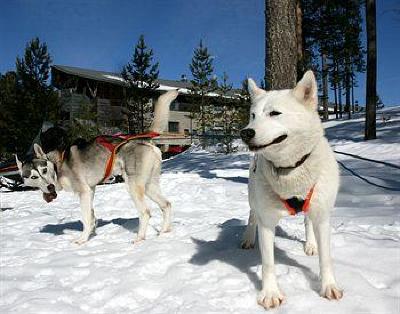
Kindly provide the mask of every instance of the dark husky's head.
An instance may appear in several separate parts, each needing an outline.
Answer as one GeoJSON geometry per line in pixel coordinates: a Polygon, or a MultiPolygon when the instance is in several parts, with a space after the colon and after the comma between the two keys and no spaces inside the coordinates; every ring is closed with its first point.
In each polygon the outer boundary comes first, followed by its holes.
{"type": "Polygon", "coordinates": [[[46,201],[50,202],[57,197],[56,189],[57,183],[57,175],[54,164],[48,160],[46,156],[41,149],[39,145],[35,144],[35,148],[36,158],[31,159],[21,162],[16,155],[16,160],[19,171],[25,185],[27,186],[39,188],[43,192],[43,196],[46,201]],[[40,150],[43,155],[38,156],[38,151],[40,150]]]}

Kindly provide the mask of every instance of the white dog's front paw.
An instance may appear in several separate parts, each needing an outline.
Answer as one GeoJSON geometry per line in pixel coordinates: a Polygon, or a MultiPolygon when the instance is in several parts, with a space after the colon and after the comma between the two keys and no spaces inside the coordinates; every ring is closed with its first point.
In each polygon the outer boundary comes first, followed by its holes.
{"type": "Polygon", "coordinates": [[[315,243],[310,242],[306,242],[304,245],[304,251],[306,255],[311,256],[318,255],[317,244],[315,243]]]}
{"type": "Polygon", "coordinates": [[[329,284],[324,286],[323,286],[320,293],[321,296],[326,298],[330,300],[338,300],[342,298],[343,296],[343,290],[339,288],[338,288],[336,284],[329,284]]]}
{"type": "Polygon", "coordinates": [[[285,298],[285,297],[279,290],[265,291],[264,290],[259,293],[257,300],[259,305],[263,306],[266,309],[275,308],[279,306],[284,302],[285,298]]]}

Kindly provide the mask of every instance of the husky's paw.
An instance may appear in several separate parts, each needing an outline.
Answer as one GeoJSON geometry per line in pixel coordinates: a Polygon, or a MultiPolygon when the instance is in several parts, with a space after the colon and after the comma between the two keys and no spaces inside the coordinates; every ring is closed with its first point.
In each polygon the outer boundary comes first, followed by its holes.
{"type": "Polygon", "coordinates": [[[272,291],[261,291],[258,296],[257,300],[258,304],[262,306],[266,309],[275,308],[279,306],[284,302],[285,298],[285,296],[278,290],[274,290],[272,291]]]}
{"type": "Polygon", "coordinates": [[[172,227],[170,226],[166,227],[163,227],[160,231],[159,235],[163,234],[164,233],[168,233],[172,231],[172,227]]]}
{"type": "Polygon", "coordinates": [[[80,237],[71,241],[73,243],[79,245],[81,245],[87,242],[88,242],[89,237],[85,236],[80,236],[80,237]]]}
{"type": "Polygon", "coordinates": [[[317,245],[314,243],[310,242],[306,242],[304,245],[304,250],[305,254],[309,256],[313,256],[318,255],[317,245]]]}
{"type": "Polygon", "coordinates": [[[131,242],[133,243],[131,244],[136,244],[141,242],[145,240],[145,237],[139,237],[139,236],[131,242]]]}
{"type": "Polygon", "coordinates": [[[342,298],[343,296],[343,291],[342,289],[338,288],[336,284],[328,284],[330,285],[323,286],[320,293],[321,296],[326,298],[330,300],[338,300],[342,298]]]}
{"type": "Polygon", "coordinates": [[[243,239],[241,243],[241,248],[244,249],[251,249],[255,247],[255,243],[254,242],[247,239],[243,239]]]}

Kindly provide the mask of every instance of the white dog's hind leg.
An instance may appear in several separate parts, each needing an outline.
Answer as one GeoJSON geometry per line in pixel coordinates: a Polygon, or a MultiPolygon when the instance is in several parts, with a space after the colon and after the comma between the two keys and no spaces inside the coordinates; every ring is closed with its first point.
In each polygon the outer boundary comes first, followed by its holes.
{"type": "Polygon", "coordinates": [[[94,215],[93,202],[94,195],[95,189],[89,189],[79,194],[80,200],[80,204],[82,215],[83,231],[78,239],[73,241],[78,244],[82,244],[88,241],[88,240],[95,230],[96,224],[96,220],[94,215]]]}
{"type": "Polygon", "coordinates": [[[163,214],[163,222],[162,227],[160,233],[170,232],[171,230],[171,204],[161,193],[159,185],[156,183],[151,183],[146,186],[146,188],[145,192],[148,197],[156,203],[157,203],[161,210],[163,214]]]}
{"type": "Polygon", "coordinates": [[[139,228],[137,238],[134,242],[139,242],[145,239],[146,232],[148,224],[150,217],[150,213],[148,207],[147,207],[144,199],[145,189],[144,185],[140,184],[129,184],[129,191],[132,198],[139,213],[139,228]]]}
{"type": "Polygon", "coordinates": [[[244,232],[241,244],[241,248],[243,249],[247,249],[254,248],[255,244],[256,236],[257,224],[255,212],[254,210],[250,210],[248,221],[248,223],[244,232]]]}
{"type": "Polygon", "coordinates": [[[330,252],[330,230],[329,215],[318,215],[315,219],[311,213],[310,217],[313,221],[313,225],[316,238],[318,246],[319,254],[320,273],[321,281],[321,290],[320,295],[329,299],[340,299],[343,295],[343,291],[337,286],[333,270],[330,252]]]}
{"type": "Polygon", "coordinates": [[[266,309],[278,307],[284,300],[284,296],[281,292],[278,286],[275,274],[274,263],[274,246],[275,228],[275,224],[267,226],[265,226],[260,223],[258,225],[259,245],[261,253],[262,259],[262,289],[258,297],[258,303],[266,309]]]}
{"type": "Polygon", "coordinates": [[[311,219],[310,219],[307,214],[304,219],[305,227],[306,241],[304,245],[304,250],[305,254],[310,256],[317,255],[318,253],[317,248],[317,244],[314,233],[313,226],[311,219]]]}

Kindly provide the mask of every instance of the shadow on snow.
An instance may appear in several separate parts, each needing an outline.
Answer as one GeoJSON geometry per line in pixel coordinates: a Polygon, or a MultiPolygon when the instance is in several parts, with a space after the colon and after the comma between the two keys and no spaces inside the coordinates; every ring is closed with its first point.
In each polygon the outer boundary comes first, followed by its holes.
{"type": "MultiPolygon", "coordinates": [[[[248,250],[244,250],[240,248],[241,237],[245,228],[238,219],[229,219],[219,226],[220,230],[217,240],[208,241],[197,239],[192,237],[192,241],[197,245],[197,251],[192,257],[189,262],[195,265],[205,265],[213,261],[219,261],[233,266],[246,274],[256,289],[261,290],[261,281],[257,274],[257,270],[250,269],[261,264],[261,258],[258,249],[248,250]]],[[[289,257],[286,252],[275,245],[274,251],[275,255],[275,264],[281,264],[298,268],[302,271],[312,290],[318,292],[319,284],[318,275],[314,274],[311,269],[301,264],[293,258],[289,257]]],[[[294,236],[290,235],[280,227],[278,225],[275,236],[297,241],[304,242],[294,236]]]]}
{"type": "MultiPolygon", "coordinates": [[[[60,235],[64,234],[65,230],[79,231],[83,231],[83,226],[81,221],[74,221],[65,223],[57,224],[48,224],[42,227],[40,230],[41,233],[50,233],[56,235],[60,235]]],[[[96,223],[98,229],[106,225],[111,224],[115,224],[123,227],[129,231],[134,231],[138,228],[139,222],[139,218],[114,218],[116,219],[108,220],[98,219],[96,223]]]]}

